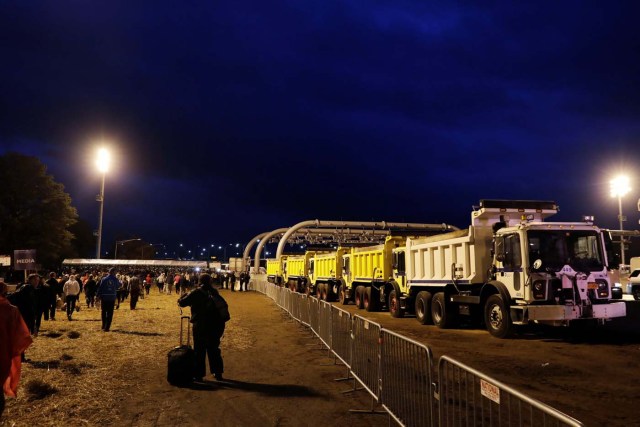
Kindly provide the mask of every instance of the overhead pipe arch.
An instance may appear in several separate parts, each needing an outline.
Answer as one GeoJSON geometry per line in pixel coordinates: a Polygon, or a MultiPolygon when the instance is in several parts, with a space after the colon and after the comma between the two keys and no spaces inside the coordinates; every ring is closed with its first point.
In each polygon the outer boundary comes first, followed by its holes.
{"type": "Polygon", "coordinates": [[[303,221],[287,229],[281,238],[276,251],[276,259],[282,255],[287,240],[297,231],[306,227],[326,228],[330,227],[351,228],[356,227],[363,228],[380,229],[401,228],[411,230],[429,230],[436,231],[459,230],[459,228],[445,223],[439,224],[403,223],[382,221],[382,222],[329,221],[328,221],[315,219],[311,220],[303,221]]]}
{"type": "MultiPolygon", "coordinates": [[[[264,246],[270,239],[280,234],[280,236],[284,234],[291,228],[287,227],[285,228],[281,228],[268,232],[262,233],[254,237],[247,245],[243,254],[244,259],[250,259],[249,255],[252,248],[255,243],[260,240],[254,256],[254,264],[253,272],[258,274],[259,268],[259,262],[264,246]]],[[[298,233],[313,234],[326,234],[328,235],[335,234],[336,230],[335,228],[300,228],[289,234],[286,241],[298,233]]],[[[347,230],[343,233],[350,235],[354,235],[361,234],[362,230],[347,230]]],[[[377,232],[374,230],[373,235],[383,234],[377,232]]]]}

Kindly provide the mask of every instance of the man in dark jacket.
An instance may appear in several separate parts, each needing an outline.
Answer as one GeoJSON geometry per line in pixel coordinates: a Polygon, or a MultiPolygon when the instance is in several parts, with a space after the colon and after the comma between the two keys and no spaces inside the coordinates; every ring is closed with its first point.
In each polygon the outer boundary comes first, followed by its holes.
{"type": "Polygon", "coordinates": [[[205,359],[208,354],[210,372],[214,375],[217,380],[222,380],[223,368],[223,361],[219,346],[225,327],[225,321],[214,307],[209,298],[223,300],[218,291],[212,285],[211,275],[204,273],[200,277],[201,286],[184,295],[177,302],[182,307],[191,306],[191,322],[193,326],[195,361],[195,379],[200,382],[206,373],[205,359]]]}
{"type": "Polygon", "coordinates": [[[112,322],[117,292],[121,285],[119,281],[115,276],[115,268],[111,268],[108,275],[103,278],[100,282],[95,296],[101,300],[102,330],[108,333],[112,322]]]}
{"type": "Polygon", "coordinates": [[[52,292],[49,285],[41,278],[35,288],[36,301],[35,322],[35,335],[37,336],[41,326],[42,317],[44,316],[45,320],[49,320],[50,307],[51,301],[51,294],[52,292]]]}
{"type": "Polygon", "coordinates": [[[22,285],[12,294],[8,298],[10,302],[18,308],[29,331],[33,335],[35,332],[35,318],[37,307],[37,298],[35,289],[40,280],[40,276],[37,274],[32,274],[28,276],[27,283],[22,285]]]}
{"type": "Polygon", "coordinates": [[[86,299],[87,307],[95,307],[95,297],[97,289],[97,284],[92,274],[90,274],[86,283],[84,287],[86,299]]]}
{"type": "Polygon", "coordinates": [[[49,272],[49,279],[45,282],[49,286],[51,301],[50,299],[49,311],[50,319],[55,321],[55,315],[57,307],[56,306],[58,294],[62,293],[62,289],[56,277],[56,272],[49,272]]]}
{"type": "Polygon", "coordinates": [[[143,285],[142,286],[143,274],[139,272],[134,272],[133,276],[129,279],[130,304],[130,309],[135,310],[139,297],[140,297],[143,285]]]}

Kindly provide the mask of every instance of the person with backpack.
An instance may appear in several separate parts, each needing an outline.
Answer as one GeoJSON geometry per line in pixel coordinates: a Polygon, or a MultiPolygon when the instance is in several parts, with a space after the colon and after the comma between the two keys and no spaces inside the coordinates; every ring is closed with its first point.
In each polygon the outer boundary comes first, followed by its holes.
{"type": "Polygon", "coordinates": [[[201,381],[206,373],[206,367],[205,360],[208,356],[210,371],[218,381],[224,380],[222,376],[224,369],[220,348],[220,342],[224,332],[225,324],[230,318],[226,301],[220,295],[217,289],[212,286],[212,277],[207,273],[200,275],[200,282],[201,286],[179,297],[178,304],[182,307],[191,306],[191,319],[193,334],[195,359],[194,376],[196,381],[201,381]]]}

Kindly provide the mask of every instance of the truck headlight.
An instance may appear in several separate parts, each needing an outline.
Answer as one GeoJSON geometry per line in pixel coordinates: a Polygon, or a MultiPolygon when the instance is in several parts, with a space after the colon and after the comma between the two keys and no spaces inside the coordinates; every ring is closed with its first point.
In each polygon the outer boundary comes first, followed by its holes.
{"type": "Polygon", "coordinates": [[[602,280],[598,280],[596,281],[598,286],[597,291],[599,299],[600,298],[607,298],[609,295],[609,286],[608,282],[602,280]]]}
{"type": "Polygon", "coordinates": [[[539,281],[534,281],[533,286],[533,295],[534,299],[538,300],[542,300],[546,299],[546,282],[541,280],[537,280],[539,281]]]}

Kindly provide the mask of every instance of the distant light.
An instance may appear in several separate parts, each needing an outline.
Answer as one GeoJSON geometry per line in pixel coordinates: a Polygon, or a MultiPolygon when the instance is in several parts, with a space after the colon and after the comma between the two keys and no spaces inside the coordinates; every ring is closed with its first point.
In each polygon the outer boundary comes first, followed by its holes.
{"type": "Polygon", "coordinates": [[[236,243],[235,247],[237,247],[235,248],[239,247],[239,243],[236,243]]]}
{"type": "Polygon", "coordinates": [[[197,272],[201,271],[200,270],[200,267],[196,267],[195,270],[197,272]]]}
{"type": "Polygon", "coordinates": [[[99,171],[102,173],[106,173],[108,171],[110,163],[110,154],[106,148],[100,148],[98,151],[98,155],[96,163],[99,171]]]}
{"type": "Polygon", "coordinates": [[[612,197],[622,197],[631,191],[630,182],[629,177],[622,175],[610,180],[610,189],[612,197]]]}
{"type": "Polygon", "coordinates": [[[183,244],[181,243],[178,245],[181,247],[183,247],[183,244]]]}

